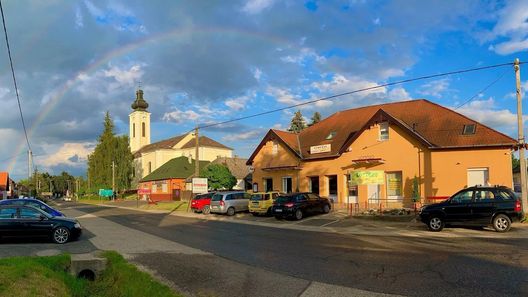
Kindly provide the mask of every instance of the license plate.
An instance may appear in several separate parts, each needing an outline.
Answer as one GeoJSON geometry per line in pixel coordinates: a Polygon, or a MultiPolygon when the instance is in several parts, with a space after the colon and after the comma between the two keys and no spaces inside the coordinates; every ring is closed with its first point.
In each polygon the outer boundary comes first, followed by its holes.
{"type": "Polygon", "coordinates": [[[258,207],[259,203],[257,202],[253,202],[253,205],[257,205],[258,207]]]}
{"type": "Polygon", "coordinates": [[[282,212],[282,209],[275,209],[275,212],[282,212]]]}
{"type": "Polygon", "coordinates": [[[218,209],[220,207],[216,206],[212,206],[213,209],[218,209]]]}

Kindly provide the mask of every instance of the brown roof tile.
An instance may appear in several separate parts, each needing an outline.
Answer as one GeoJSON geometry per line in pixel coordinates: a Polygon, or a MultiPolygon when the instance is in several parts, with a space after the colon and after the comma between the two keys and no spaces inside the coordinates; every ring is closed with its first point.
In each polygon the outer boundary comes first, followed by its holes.
{"type": "MultiPolygon", "coordinates": [[[[171,149],[184,138],[187,134],[176,136],[171,138],[156,142],[145,146],[140,149],[134,153],[134,156],[139,156],[143,153],[154,151],[161,149],[171,149]]],[[[217,147],[219,148],[232,149],[228,147],[209,138],[205,136],[200,136],[199,141],[199,146],[210,147],[217,147]]],[[[194,138],[182,146],[182,148],[195,148],[195,142],[194,138]]]]}
{"type": "MultiPolygon", "coordinates": [[[[199,139],[199,146],[202,147],[211,147],[222,148],[232,150],[232,148],[230,148],[212,139],[205,136],[200,136],[199,139]]],[[[195,140],[194,138],[192,139],[182,146],[182,148],[194,148],[195,146],[195,140]]]]}
{"type": "Polygon", "coordinates": [[[211,162],[211,164],[222,164],[226,166],[227,166],[233,176],[234,176],[238,179],[243,179],[247,177],[250,173],[250,168],[246,165],[247,159],[243,158],[233,157],[235,158],[222,157],[218,157],[218,158],[211,162]]]}
{"type": "MultiPolygon", "coordinates": [[[[387,120],[407,130],[426,145],[432,149],[452,148],[486,146],[508,146],[517,142],[512,138],[454,111],[424,99],[390,103],[351,109],[338,112],[318,123],[302,131],[299,135],[299,140],[303,158],[320,158],[338,156],[346,147],[370,122],[387,120]],[[310,156],[309,152],[312,145],[331,144],[331,152],[310,156]],[[462,135],[463,127],[469,124],[476,124],[475,135],[462,135]],[[337,132],[331,140],[325,140],[331,132],[337,132]]],[[[278,136],[293,150],[298,152],[298,146],[295,134],[277,130],[271,130],[278,136]]]]}

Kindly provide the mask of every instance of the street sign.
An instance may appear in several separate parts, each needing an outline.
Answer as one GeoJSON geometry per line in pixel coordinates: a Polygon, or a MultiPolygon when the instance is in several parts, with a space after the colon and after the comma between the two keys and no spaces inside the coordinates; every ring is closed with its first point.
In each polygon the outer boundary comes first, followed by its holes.
{"type": "Polygon", "coordinates": [[[385,183],[384,175],[384,171],[380,170],[370,170],[368,171],[352,171],[350,174],[350,184],[351,186],[360,185],[381,185],[385,183]]]}
{"type": "Polygon", "coordinates": [[[200,194],[201,193],[207,193],[208,191],[208,182],[207,178],[192,178],[192,192],[200,194]]]}

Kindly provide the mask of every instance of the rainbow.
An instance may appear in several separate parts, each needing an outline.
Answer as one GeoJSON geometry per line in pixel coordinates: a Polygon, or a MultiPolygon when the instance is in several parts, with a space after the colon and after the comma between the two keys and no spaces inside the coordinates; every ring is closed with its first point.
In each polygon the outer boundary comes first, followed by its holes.
{"type": "MultiPolygon", "coordinates": [[[[33,122],[28,132],[28,137],[31,140],[33,134],[36,129],[50,113],[55,110],[56,106],[63,100],[67,92],[80,80],[82,76],[92,72],[114,59],[125,55],[147,45],[183,37],[192,36],[199,34],[215,34],[232,35],[238,37],[257,39],[289,48],[301,48],[299,46],[279,37],[245,30],[230,28],[192,28],[183,30],[178,29],[151,36],[147,36],[134,42],[108,52],[75,74],[73,78],[67,80],[64,84],[57,88],[50,100],[45,104],[33,122]]],[[[25,137],[22,137],[16,148],[15,152],[19,155],[26,149],[25,137]]],[[[18,157],[13,159],[8,166],[8,172],[11,172],[16,165],[18,157]]]]}

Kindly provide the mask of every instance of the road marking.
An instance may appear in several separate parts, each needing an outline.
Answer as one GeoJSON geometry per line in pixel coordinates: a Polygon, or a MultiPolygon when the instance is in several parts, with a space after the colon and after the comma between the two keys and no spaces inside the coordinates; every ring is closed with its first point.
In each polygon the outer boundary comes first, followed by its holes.
{"type": "Polygon", "coordinates": [[[319,227],[325,227],[332,224],[340,221],[338,218],[337,220],[324,224],[319,227]]]}

